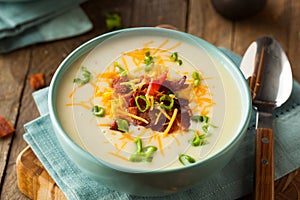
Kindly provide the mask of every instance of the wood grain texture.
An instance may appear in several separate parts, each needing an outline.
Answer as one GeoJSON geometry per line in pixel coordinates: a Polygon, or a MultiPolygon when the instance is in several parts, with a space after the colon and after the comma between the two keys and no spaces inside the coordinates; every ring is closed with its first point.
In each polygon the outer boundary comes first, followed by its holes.
{"type": "Polygon", "coordinates": [[[263,10],[257,15],[253,17],[240,21],[236,21],[235,32],[233,50],[237,53],[243,55],[249,44],[257,38],[263,36],[270,36],[276,38],[282,46],[286,52],[288,48],[289,26],[289,15],[291,11],[291,8],[288,3],[290,0],[274,0],[272,1],[267,1],[267,4],[263,10]]]}
{"type": "Polygon", "coordinates": [[[187,32],[199,37],[217,46],[232,49],[233,31],[234,26],[234,22],[227,20],[220,15],[214,10],[210,0],[191,0],[189,4],[188,23],[188,28],[187,32]]]}
{"type": "MultiPolygon", "coordinates": [[[[300,58],[299,54],[300,26],[300,0],[273,0],[268,2],[264,10],[256,16],[240,21],[230,21],[219,15],[213,8],[209,0],[138,0],[95,0],[90,0],[82,5],[93,24],[93,30],[83,35],[62,40],[34,45],[6,54],[0,55],[0,115],[5,116],[16,128],[15,134],[0,140],[0,199],[29,199],[19,191],[17,186],[16,163],[17,156],[27,144],[23,141],[23,124],[39,116],[31,95],[33,91],[29,85],[28,76],[40,72],[45,73],[46,85],[50,83],[53,74],[61,61],[75,48],[92,38],[107,32],[104,17],[105,13],[118,13],[122,18],[122,27],[149,26],[155,26],[159,24],[170,24],[182,31],[186,31],[208,41],[215,45],[228,48],[242,55],[250,43],[258,37],[265,35],[273,36],[281,43],[291,62],[295,79],[300,80],[300,58]]],[[[275,182],[276,199],[300,199],[300,171],[295,171],[275,182]]]]}
{"type": "Polygon", "coordinates": [[[288,10],[290,17],[288,20],[289,22],[289,37],[287,53],[290,60],[293,72],[293,74],[296,80],[300,81],[300,59],[299,52],[300,44],[300,11],[300,1],[294,0],[293,1],[289,1],[289,5],[290,9],[288,10]]]}
{"type": "MultiPolygon", "coordinates": [[[[20,104],[20,100],[23,94],[24,84],[28,70],[30,62],[30,53],[23,50],[20,50],[8,55],[1,55],[0,58],[0,115],[4,116],[15,128],[18,118],[20,104]]],[[[16,137],[17,132],[4,138],[0,139],[0,153],[1,151],[0,160],[0,189],[3,183],[4,178],[8,172],[6,170],[13,164],[9,160],[11,150],[11,146],[15,137],[16,137]]]]}
{"type": "Polygon", "coordinates": [[[268,128],[258,128],[256,132],[255,141],[256,148],[255,157],[255,188],[254,186],[255,194],[255,200],[263,200],[267,199],[271,200],[274,199],[274,143],[274,139],[273,130],[268,128]]]}
{"type": "Polygon", "coordinates": [[[132,11],[132,19],[131,26],[148,26],[152,27],[160,24],[169,24],[175,26],[182,31],[186,31],[187,4],[188,0],[176,0],[178,1],[170,0],[163,0],[165,1],[157,0],[151,0],[147,1],[141,0],[135,0],[133,4],[132,11]]]}
{"type": "Polygon", "coordinates": [[[22,193],[31,199],[38,200],[38,199],[49,200],[56,199],[61,200],[65,200],[66,198],[62,192],[44,168],[38,159],[31,150],[29,146],[20,153],[17,159],[16,164],[16,168],[18,179],[18,187],[22,193]]]}
{"type": "MultiPolygon", "coordinates": [[[[1,172],[5,171],[5,175],[4,173],[0,173],[2,181],[0,185],[2,185],[2,189],[0,195],[1,199],[21,199],[25,197],[19,190],[17,186],[17,177],[15,168],[17,156],[27,144],[23,139],[24,130],[23,129],[23,125],[39,116],[37,109],[32,97],[33,90],[30,86],[28,78],[32,75],[41,72],[45,74],[46,85],[48,86],[56,69],[66,56],[74,49],[90,39],[106,32],[106,29],[104,21],[104,14],[107,13],[117,12],[128,21],[126,18],[128,7],[130,7],[130,0],[126,5],[126,1],[119,0],[114,2],[107,0],[101,2],[101,5],[94,0],[94,3],[88,3],[81,5],[87,13],[93,13],[89,16],[94,26],[93,31],[80,36],[57,41],[33,45],[24,49],[4,55],[0,62],[5,62],[3,65],[4,72],[9,71],[9,74],[13,74],[12,79],[1,74],[1,76],[4,80],[0,80],[2,82],[7,83],[11,87],[16,87],[16,83],[14,79],[18,82],[22,90],[18,98],[11,96],[8,102],[15,106],[15,117],[18,116],[18,120],[14,123],[16,127],[16,131],[13,138],[11,137],[0,140],[0,152],[6,153],[4,157],[0,156],[0,166],[1,172]],[[19,56],[21,60],[17,60],[19,56]],[[7,64],[6,62],[13,62],[7,64]]],[[[19,91],[14,88],[10,91],[19,91]]],[[[2,109],[3,104],[0,104],[2,109]]],[[[8,110],[11,106],[9,108],[7,103],[8,110]]],[[[7,91],[3,89],[2,91],[7,91]]]]}

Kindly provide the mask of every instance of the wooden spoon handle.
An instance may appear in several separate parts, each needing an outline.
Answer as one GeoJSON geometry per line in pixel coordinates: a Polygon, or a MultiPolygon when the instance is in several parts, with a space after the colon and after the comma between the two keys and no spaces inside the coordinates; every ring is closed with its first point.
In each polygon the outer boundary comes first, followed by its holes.
{"type": "Polygon", "coordinates": [[[273,130],[269,128],[258,128],[256,132],[256,147],[255,178],[255,200],[274,200],[274,141],[273,130]]]}

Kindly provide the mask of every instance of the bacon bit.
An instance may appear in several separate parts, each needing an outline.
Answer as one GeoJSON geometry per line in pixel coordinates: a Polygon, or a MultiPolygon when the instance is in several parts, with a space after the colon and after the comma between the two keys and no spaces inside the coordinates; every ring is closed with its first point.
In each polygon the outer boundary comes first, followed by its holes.
{"type": "Polygon", "coordinates": [[[44,87],[45,85],[44,74],[42,73],[37,73],[39,74],[35,74],[30,77],[30,84],[32,88],[32,89],[37,90],[44,87]]]}
{"type": "Polygon", "coordinates": [[[11,123],[4,118],[5,117],[0,116],[0,138],[4,137],[11,134],[15,131],[14,127],[10,124],[11,123]]]}

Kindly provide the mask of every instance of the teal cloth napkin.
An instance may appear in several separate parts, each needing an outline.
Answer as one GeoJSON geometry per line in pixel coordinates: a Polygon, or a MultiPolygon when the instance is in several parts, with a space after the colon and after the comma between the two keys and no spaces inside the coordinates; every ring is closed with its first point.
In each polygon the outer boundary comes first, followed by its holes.
{"type": "MultiPolygon", "coordinates": [[[[142,200],[154,199],[157,200],[163,200],[206,199],[222,199],[227,200],[236,199],[252,192],[254,159],[253,155],[254,151],[255,112],[253,112],[250,124],[244,140],[236,153],[230,162],[219,172],[213,175],[206,181],[186,191],[167,196],[150,198],[151,197],[139,197],[111,190],[97,183],[85,175],[67,156],[62,149],[55,135],[48,113],[47,100],[48,88],[33,93],[33,97],[42,116],[24,125],[26,133],[23,137],[31,147],[46,169],[64,193],[68,199],[80,199],[84,200],[109,199],[142,200]]],[[[299,133],[300,129],[300,86],[295,80],[292,94],[288,102],[274,112],[275,154],[275,180],[300,167],[300,137],[299,133]]],[[[239,66],[241,57],[225,49],[220,49],[226,54],[239,66]]]]}
{"type": "Polygon", "coordinates": [[[0,53],[4,53],[32,44],[74,36],[86,32],[92,28],[92,24],[79,5],[87,0],[35,0],[37,1],[23,2],[0,2],[0,53]]]}

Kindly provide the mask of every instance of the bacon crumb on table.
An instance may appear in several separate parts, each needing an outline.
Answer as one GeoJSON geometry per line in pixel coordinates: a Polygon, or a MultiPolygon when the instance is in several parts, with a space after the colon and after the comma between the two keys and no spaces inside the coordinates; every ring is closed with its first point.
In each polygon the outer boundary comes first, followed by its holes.
{"type": "Polygon", "coordinates": [[[3,137],[4,137],[11,134],[15,131],[14,127],[9,123],[11,122],[8,122],[5,118],[0,115],[0,138],[3,137]]]}
{"type": "Polygon", "coordinates": [[[39,73],[32,75],[30,78],[30,83],[31,87],[35,90],[37,90],[44,87],[45,86],[44,75],[43,73],[39,73]]]}

